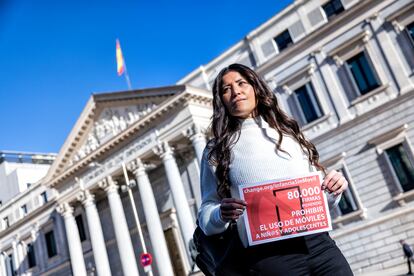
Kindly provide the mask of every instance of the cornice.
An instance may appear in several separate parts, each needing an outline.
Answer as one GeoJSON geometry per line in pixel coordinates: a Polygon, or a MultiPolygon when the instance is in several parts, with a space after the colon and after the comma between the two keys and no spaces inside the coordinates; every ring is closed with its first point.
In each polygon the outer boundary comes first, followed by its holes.
{"type": "Polygon", "coordinates": [[[153,88],[148,88],[139,90],[103,93],[97,94],[92,94],[83,110],[58,154],[57,157],[48,172],[45,178],[47,182],[51,181],[56,176],[61,173],[68,161],[76,150],[79,144],[92,126],[97,113],[107,104],[117,102],[125,102],[143,99],[173,97],[175,93],[176,95],[188,89],[186,85],[172,85],[174,86],[169,86],[153,88]]]}
{"type": "Polygon", "coordinates": [[[120,144],[128,139],[133,135],[163,116],[173,109],[186,103],[191,102],[195,102],[202,105],[211,106],[212,97],[210,93],[202,89],[189,86],[185,86],[186,89],[170,99],[160,104],[155,110],[136,122],[126,129],[113,137],[93,152],[70,167],[63,172],[53,177],[46,185],[52,187],[85,168],[90,163],[97,160],[102,156],[120,144]]]}
{"type": "Polygon", "coordinates": [[[409,4],[403,8],[398,10],[398,11],[393,13],[389,15],[385,18],[386,21],[391,22],[395,20],[399,17],[405,13],[407,13],[410,9],[414,8],[414,2],[410,3],[412,4],[409,4]]]}
{"type": "Polygon", "coordinates": [[[331,139],[336,136],[340,133],[347,130],[364,121],[370,118],[379,112],[384,113],[389,110],[400,104],[405,102],[410,99],[414,98],[414,89],[411,91],[397,97],[373,109],[358,116],[351,120],[344,123],[335,128],[312,139],[312,142],[316,144],[320,143],[326,140],[331,139]]]}
{"type": "Polygon", "coordinates": [[[85,107],[68,137],[62,147],[44,179],[47,182],[58,172],[63,168],[65,163],[64,160],[70,157],[71,154],[75,149],[83,134],[84,134],[93,122],[94,112],[96,108],[96,104],[92,95],[88,101],[85,107]]]}
{"type": "Polygon", "coordinates": [[[349,28],[348,23],[359,17],[363,17],[363,13],[370,9],[370,5],[376,5],[374,10],[372,10],[372,14],[366,16],[367,18],[371,17],[376,12],[384,7],[386,7],[390,1],[383,1],[379,4],[373,0],[367,0],[360,2],[336,17],[321,27],[315,30],[293,45],[256,68],[256,72],[263,75],[287,61],[299,56],[303,58],[303,54],[310,54],[315,51],[318,51],[324,43],[323,41],[329,41],[335,39],[335,37],[328,37],[328,34],[339,31],[342,29],[349,28]],[[315,43],[316,40],[319,43],[315,43]]]}
{"type": "Polygon", "coordinates": [[[394,219],[397,219],[402,216],[408,214],[412,213],[414,210],[414,206],[408,206],[399,209],[396,211],[385,214],[383,214],[379,217],[370,221],[365,221],[353,227],[350,227],[346,229],[342,230],[334,230],[332,234],[333,239],[337,239],[343,237],[374,226],[379,225],[384,222],[388,222],[394,219]]]}
{"type": "MultiPolygon", "coordinates": [[[[293,11],[293,10],[299,6],[301,6],[303,1],[296,1],[286,7],[281,11],[272,17],[264,23],[250,32],[241,40],[226,50],[207,64],[202,66],[207,70],[212,70],[224,60],[232,55],[237,51],[241,51],[243,47],[249,47],[248,42],[257,37],[264,32],[276,22],[293,11]]],[[[176,84],[182,84],[188,82],[195,77],[201,72],[201,67],[199,67],[186,76],[179,80],[176,84]]]]}
{"type": "Polygon", "coordinates": [[[8,235],[14,231],[18,230],[21,226],[26,225],[29,223],[31,226],[30,221],[37,222],[40,220],[36,217],[40,215],[49,216],[55,209],[57,205],[55,200],[54,199],[41,206],[30,212],[25,216],[14,222],[6,229],[0,231],[0,239],[8,235]]]}

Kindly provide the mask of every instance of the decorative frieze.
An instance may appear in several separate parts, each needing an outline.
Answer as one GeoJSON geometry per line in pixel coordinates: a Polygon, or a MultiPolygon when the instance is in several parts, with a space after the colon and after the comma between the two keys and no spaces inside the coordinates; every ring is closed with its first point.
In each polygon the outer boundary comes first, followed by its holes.
{"type": "Polygon", "coordinates": [[[114,107],[106,109],[95,123],[92,129],[87,136],[85,144],[81,146],[72,159],[72,163],[75,163],[89,154],[114,136],[121,132],[157,107],[157,105],[153,103],[145,103],[134,106],[122,107],[114,107]]]}
{"type": "Polygon", "coordinates": [[[94,179],[102,178],[116,168],[121,167],[122,162],[128,163],[131,161],[133,161],[135,156],[139,156],[143,153],[150,150],[154,145],[156,140],[156,136],[154,132],[136,140],[136,142],[132,143],[125,148],[125,150],[118,152],[111,156],[106,159],[105,163],[102,164],[82,177],[87,187],[88,185],[87,183],[94,179]]]}

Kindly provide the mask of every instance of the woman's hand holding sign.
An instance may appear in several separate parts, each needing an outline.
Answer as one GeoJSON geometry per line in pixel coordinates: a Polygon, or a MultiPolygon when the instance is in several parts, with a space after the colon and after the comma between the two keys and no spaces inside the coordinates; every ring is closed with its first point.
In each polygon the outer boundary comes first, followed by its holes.
{"type": "Polygon", "coordinates": [[[220,213],[222,220],[228,222],[226,221],[236,220],[242,215],[247,205],[245,201],[240,199],[232,198],[225,198],[221,200],[220,209],[220,213]]]}
{"type": "Polygon", "coordinates": [[[335,170],[331,170],[326,176],[322,184],[322,189],[326,189],[329,193],[333,193],[332,192],[336,195],[340,194],[345,190],[346,190],[348,186],[348,182],[343,175],[339,172],[335,170]]]}

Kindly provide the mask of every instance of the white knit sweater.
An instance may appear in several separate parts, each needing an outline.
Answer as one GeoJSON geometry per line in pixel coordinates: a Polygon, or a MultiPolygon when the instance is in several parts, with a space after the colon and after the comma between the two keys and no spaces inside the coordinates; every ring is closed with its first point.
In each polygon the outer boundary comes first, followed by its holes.
{"type": "MultiPolygon", "coordinates": [[[[229,176],[231,184],[231,195],[235,198],[240,198],[238,190],[238,185],[256,183],[271,180],[293,177],[315,171],[314,167],[310,165],[307,155],[302,150],[299,144],[291,136],[284,136],[282,141],[281,148],[289,154],[276,150],[275,144],[278,139],[278,135],[277,131],[269,126],[260,116],[254,119],[247,119],[242,122],[241,133],[237,142],[233,147],[231,151],[232,154],[230,166],[229,176]]],[[[227,228],[229,223],[224,222],[220,217],[219,208],[221,200],[216,193],[217,187],[217,181],[215,175],[215,167],[209,166],[207,158],[207,150],[205,148],[201,165],[201,183],[202,203],[198,215],[199,225],[206,235],[211,235],[223,232],[227,228]]],[[[246,231],[244,225],[243,216],[237,222],[240,237],[245,247],[249,246],[246,231]]],[[[336,197],[329,195],[328,202],[330,206],[335,205],[339,202],[340,196],[336,197]]]]}

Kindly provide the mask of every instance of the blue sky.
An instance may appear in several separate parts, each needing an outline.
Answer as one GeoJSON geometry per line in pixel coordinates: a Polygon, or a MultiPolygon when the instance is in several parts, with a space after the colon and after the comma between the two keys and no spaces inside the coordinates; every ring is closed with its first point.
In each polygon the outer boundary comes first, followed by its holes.
{"type": "Polygon", "coordinates": [[[9,150],[39,152],[58,152],[92,93],[120,91],[127,89],[125,79],[116,75],[115,46],[116,37],[120,40],[133,88],[155,87],[174,84],[201,64],[205,64],[239,41],[252,30],[266,21],[293,1],[289,0],[276,1],[266,0],[247,1],[243,0],[221,0],[201,1],[179,0],[175,1],[157,0],[146,1],[72,0],[0,0],[0,51],[2,55],[0,59],[0,150],[9,150]]]}

